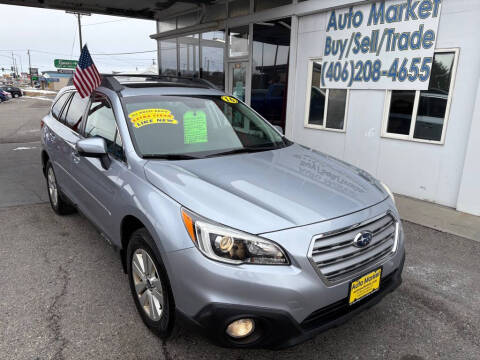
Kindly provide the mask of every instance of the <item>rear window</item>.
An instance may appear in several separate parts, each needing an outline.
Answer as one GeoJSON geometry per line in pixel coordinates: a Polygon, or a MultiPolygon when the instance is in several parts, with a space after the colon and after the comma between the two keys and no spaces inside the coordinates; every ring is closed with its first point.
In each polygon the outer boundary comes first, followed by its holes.
{"type": "Polygon", "coordinates": [[[59,119],[59,116],[62,109],[65,103],[69,97],[71,93],[69,92],[67,92],[60,96],[52,108],[52,114],[54,118],[59,119]]]}

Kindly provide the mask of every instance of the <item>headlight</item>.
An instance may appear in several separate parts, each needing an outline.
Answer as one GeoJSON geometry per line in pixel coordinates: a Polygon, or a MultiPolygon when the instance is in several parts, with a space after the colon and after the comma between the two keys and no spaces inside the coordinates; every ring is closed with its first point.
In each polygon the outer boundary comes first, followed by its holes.
{"type": "Polygon", "coordinates": [[[391,198],[395,205],[395,199],[393,193],[385,183],[381,182],[380,182],[383,187],[388,194],[391,198]]]}
{"type": "Polygon", "coordinates": [[[190,237],[198,249],[206,256],[211,259],[227,263],[235,264],[289,265],[288,259],[282,248],[273,242],[268,240],[232,229],[224,226],[212,223],[183,208],[181,211],[184,224],[190,237]]]}

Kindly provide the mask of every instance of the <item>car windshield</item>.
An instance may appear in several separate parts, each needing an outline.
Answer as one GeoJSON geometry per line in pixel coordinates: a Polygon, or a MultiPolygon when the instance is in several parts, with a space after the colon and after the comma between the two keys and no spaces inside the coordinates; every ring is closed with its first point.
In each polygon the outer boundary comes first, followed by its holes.
{"type": "Polygon", "coordinates": [[[289,142],[253,111],[248,107],[234,98],[226,96],[137,96],[124,98],[126,117],[135,146],[140,155],[144,157],[183,159],[217,156],[234,153],[271,150],[287,146],[289,142]]]}

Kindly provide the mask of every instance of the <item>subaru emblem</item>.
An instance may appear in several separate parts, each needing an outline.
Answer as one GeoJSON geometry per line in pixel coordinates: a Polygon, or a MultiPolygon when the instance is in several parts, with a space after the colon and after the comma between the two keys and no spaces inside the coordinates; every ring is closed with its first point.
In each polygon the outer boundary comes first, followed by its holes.
{"type": "Polygon", "coordinates": [[[373,233],[370,231],[362,231],[356,235],[353,241],[354,246],[362,248],[368,246],[372,240],[373,238],[373,233]]]}

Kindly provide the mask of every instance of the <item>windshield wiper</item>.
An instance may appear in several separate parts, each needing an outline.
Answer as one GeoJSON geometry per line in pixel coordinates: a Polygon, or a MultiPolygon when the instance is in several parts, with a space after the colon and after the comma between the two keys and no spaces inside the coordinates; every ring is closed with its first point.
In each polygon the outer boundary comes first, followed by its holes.
{"type": "Polygon", "coordinates": [[[183,154],[146,154],[142,156],[142,157],[146,159],[156,159],[175,160],[183,160],[200,159],[199,157],[183,154]]]}
{"type": "Polygon", "coordinates": [[[216,153],[205,156],[208,157],[212,157],[228,155],[234,154],[245,153],[249,153],[265,151],[274,150],[281,148],[277,146],[270,146],[266,147],[258,146],[256,147],[247,147],[235,149],[223,152],[216,153]]]}

